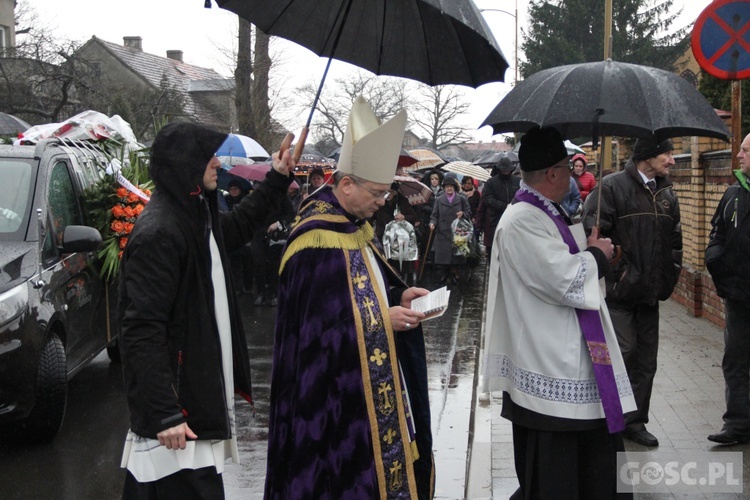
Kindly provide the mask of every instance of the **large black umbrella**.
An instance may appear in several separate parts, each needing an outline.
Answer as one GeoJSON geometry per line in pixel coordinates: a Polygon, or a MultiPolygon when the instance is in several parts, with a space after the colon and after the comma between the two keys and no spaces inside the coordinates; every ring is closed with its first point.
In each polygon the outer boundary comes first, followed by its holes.
{"type": "MultiPolygon", "coordinates": [[[[377,74],[405,77],[431,85],[458,84],[476,87],[488,82],[503,81],[505,72],[509,65],[473,0],[216,0],[220,6],[236,13],[270,35],[279,36],[295,42],[329,60],[307,122],[298,139],[298,144],[303,144],[332,58],[348,62],[377,74]]],[[[301,152],[297,147],[293,155],[299,159],[301,152]]]]}
{"type": "Polygon", "coordinates": [[[646,137],[654,135],[657,140],[681,136],[705,136],[729,141],[729,132],[712,107],[697,89],[679,75],[655,68],[607,60],[599,62],[577,64],[557,67],[541,71],[518,83],[500,102],[481,125],[492,125],[494,133],[511,132],[525,132],[534,126],[551,126],[557,128],[565,138],[593,137],[595,144],[599,136],[646,137]]]}
{"type": "Polygon", "coordinates": [[[505,72],[509,65],[480,12],[470,0],[218,0],[219,5],[245,18],[267,34],[282,37],[295,42],[324,57],[337,59],[351,63],[379,75],[401,76],[431,85],[458,84],[476,87],[488,82],[503,81],[505,72]]]}
{"type": "Polygon", "coordinates": [[[21,132],[24,132],[32,126],[16,116],[6,113],[0,111],[0,135],[15,135],[21,132]]]}

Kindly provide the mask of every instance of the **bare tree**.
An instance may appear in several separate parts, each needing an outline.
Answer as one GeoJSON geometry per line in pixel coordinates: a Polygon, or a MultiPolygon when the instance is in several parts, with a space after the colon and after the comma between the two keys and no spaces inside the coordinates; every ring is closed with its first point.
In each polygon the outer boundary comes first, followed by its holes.
{"type": "MultiPolygon", "coordinates": [[[[350,76],[326,83],[314,113],[310,132],[317,144],[340,145],[343,139],[352,102],[361,95],[369,102],[378,118],[385,121],[407,105],[407,82],[402,79],[387,77],[376,77],[360,71],[350,76]]],[[[303,112],[309,113],[320,82],[311,82],[298,89],[298,105],[303,112]]]]}
{"type": "Polygon", "coordinates": [[[431,146],[438,149],[451,144],[463,143],[468,141],[472,138],[466,133],[466,127],[460,120],[468,111],[470,104],[456,86],[447,85],[430,87],[425,85],[420,85],[416,98],[412,98],[410,105],[413,127],[424,132],[431,146]]]}

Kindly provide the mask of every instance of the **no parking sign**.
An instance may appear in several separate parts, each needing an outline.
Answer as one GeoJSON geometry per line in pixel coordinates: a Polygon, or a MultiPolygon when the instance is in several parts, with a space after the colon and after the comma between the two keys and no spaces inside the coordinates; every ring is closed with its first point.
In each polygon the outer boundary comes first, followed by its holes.
{"type": "Polygon", "coordinates": [[[741,80],[750,77],[750,0],[715,0],[698,16],[692,33],[691,44],[694,55],[700,67],[717,78],[727,80],[741,80]]]}

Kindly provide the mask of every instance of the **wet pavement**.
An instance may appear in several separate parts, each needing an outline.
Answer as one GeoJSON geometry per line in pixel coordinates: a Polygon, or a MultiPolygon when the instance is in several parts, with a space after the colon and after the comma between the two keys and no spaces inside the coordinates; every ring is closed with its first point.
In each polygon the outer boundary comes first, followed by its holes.
{"type": "MultiPolygon", "coordinates": [[[[128,413],[123,390],[120,365],[111,363],[104,352],[70,381],[68,407],[61,431],[52,444],[35,446],[0,442],[0,498],[11,500],[39,498],[82,499],[113,499],[121,497],[124,473],[119,466],[124,439],[128,426],[128,413]]],[[[436,497],[453,499],[463,498],[469,445],[469,426],[483,306],[484,269],[478,268],[464,274],[463,279],[452,294],[450,306],[444,315],[424,323],[427,346],[429,383],[436,464],[436,497]]],[[[262,499],[265,468],[273,329],[277,307],[253,306],[254,295],[241,295],[240,300],[250,348],[255,416],[248,404],[237,404],[238,436],[242,464],[227,463],[224,478],[227,499],[262,499]]],[[[431,289],[438,288],[437,274],[427,270],[423,286],[431,289]]]]}
{"type": "MultiPolygon", "coordinates": [[[[707,452],[739,452],[743,453],[742,494],[705,492],[696,487],[688,492],[674,490],[661,493],[635,493],[636,500],[689,499],[750,499],[750,444],[727,446],[716,446],[705,438],[710,434],[719,431],[722,426],[722,415],[725,409],[724,394],[724,383],[721,367],[723,352],[723,330],[707,320],[690,316],[682,305],[669,299],[660,305],[660,340],[658,364],[651,401],[650,418],[647,428],[658,438],[660,445],[654,452],[679,455],[684,461],[699,459],[707,452]]],[[[472,478],[469,482],[469,498],[507,499],[518,487],[513,460],[511,424],[500,416],[502,402],[501,393],[479,395],[474,426],[477,430],[471,460],[472,478]]],[[[646,452],[648,448],[626,440],[626,452],[646,452]]]]}

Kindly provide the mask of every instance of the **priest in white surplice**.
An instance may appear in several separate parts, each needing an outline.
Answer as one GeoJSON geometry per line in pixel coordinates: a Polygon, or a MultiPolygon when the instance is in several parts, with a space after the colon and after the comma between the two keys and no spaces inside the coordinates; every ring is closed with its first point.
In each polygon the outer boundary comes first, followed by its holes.
{"type": "Polygon", "coordinates": [[[555,129],[534,127],[523,137],[519,153],[523,180],[514,202],[504,213],[496,230],[491,257],[487,312],[487,333],[482,375],[484,391],[503,391],[502,415],[513,423],[515,465],[520,487],[512,498],[614,498],[616,494],[616,452],[624,450],[621,434],[624,424],[623,413],[636,410],[631,388],[605,303],[601,279],[606,273],[614,248],[610,239],[599,239],[597,230],[587,239],[581,224],[574,225],[559,204],[568,190],[570,177],[569,156],[559,133],[555,129]]]}

